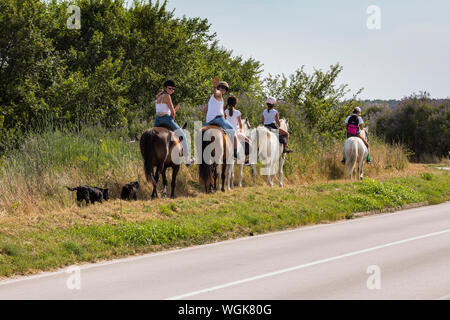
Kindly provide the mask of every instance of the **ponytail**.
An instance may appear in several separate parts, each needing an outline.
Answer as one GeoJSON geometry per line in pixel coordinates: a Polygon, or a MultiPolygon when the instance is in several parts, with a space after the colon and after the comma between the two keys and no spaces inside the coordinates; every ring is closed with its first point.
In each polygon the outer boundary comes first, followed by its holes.
{"type": "Polygon", "coordinates": [[[237,104],[237,98],[234,96],[230,96],[227,101],[227,103],[226,107],[229,111],[230,118],[231,117],[233,116],[234,108],[237,104]]]}

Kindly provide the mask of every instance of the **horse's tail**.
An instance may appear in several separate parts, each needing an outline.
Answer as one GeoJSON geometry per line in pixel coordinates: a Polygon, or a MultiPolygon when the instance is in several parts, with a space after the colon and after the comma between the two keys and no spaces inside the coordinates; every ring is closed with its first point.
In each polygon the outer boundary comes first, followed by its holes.
{"type": "Polygon", "coordinates": [[[352,140],[349,147],[349,150],[347,150],[346,158],[348,162],[347,169],[347,174],[350,176],[355,169],[357,164],[358,154],[358,145],[357,141],[353,140],[352,140]]]}
{"type": "Polygon", "coordinates": [[[204,141],[203,136],[203,135],[205,131],[202,131],[202,141],[201,158],[201,162],[199,165],[199,175],[201,182],[199,183],[203,182],[205,184],[209,182],[211,180],[212,176],[212,164],[208,163],[210,161],[205,161],[203,155],[205,148],[212,142],[208,141],[204,141]]]}
{"type": "Polygon", "coordinates": [[[141,153],[143,157],[144,161],[144,168],[146,179],[154,185],[156,185],[156,182],[154,178],[153,171],[153,152],[154,154],[153,145],[154,136],[150,131],[146,131],[141,137],[140,141],[141,153]]]}

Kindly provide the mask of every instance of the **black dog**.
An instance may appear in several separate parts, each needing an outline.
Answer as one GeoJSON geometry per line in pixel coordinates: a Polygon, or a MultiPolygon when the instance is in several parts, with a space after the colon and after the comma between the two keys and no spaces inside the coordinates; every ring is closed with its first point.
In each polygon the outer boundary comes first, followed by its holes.
{"type": "Polygon", "coordinates": [[[98,202],[102,203],[104,199],[105,200],[108,201],[109,197],[108,196],[108,189],[103,189],[95,187],[85,186],[80,186],[75,188],[71,188],[67,187],[68,190],[73,191],[77,191],[77,201],[81,203],[84,199],[86,202],[86,204],[98,202]]]}
{"type": "Polygon", "coordinates": [[[137,182],[133,182],[131,183],[126,185],[122,188],[121,197],[122,200],[137,200],[137,194],[139,187],[139,183],[137,182]]]}

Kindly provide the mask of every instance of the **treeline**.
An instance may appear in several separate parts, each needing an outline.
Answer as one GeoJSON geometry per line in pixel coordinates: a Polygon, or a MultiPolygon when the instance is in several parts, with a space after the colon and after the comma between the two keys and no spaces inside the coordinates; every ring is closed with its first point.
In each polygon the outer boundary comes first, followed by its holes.
{"type": "MultiPolygon", "coordinates": [[[[230,84],[231,93],[239,97],[239,108],[253,125],[259,125],[266,95],[275,96],[280,102],[277,108],[283,117],[289,118],[292,141],[309,145],[315,141],[326,143],[346,137],[343,122],[355,106],[364,104],[356,98],[361,90],[352,94],[346,85],[336,86],[336,80],[342,70],[339,64],[330,66],[329,70],[316,70],[308,75],[302,67],[290,75],[270,75],[266,78],[261,78],[262,64],[254,59],[247,60],[220,46],[206,19],[196,18],[176,18],[173,11],[167,10],[166,1],[136,1],[128,8],[123,0],[78,0],[74,1],[14,0],[0,0],[0,156],[5,149],[18,147],[28,135],[54,129],[62,131],[79,131],[86,127],[98,126],[107,130],[119,131],[133,138],[150,125],[155,112],[153,98],[165,80],[174,79],[178,85],[173,101],[185,103],[177,114],[177,122],[188,122],[191,131],[193,120],[202,120],[202,114],[197,106],[205,103],[209,97],[212,77],[218,76],[230,84]],[[70,4],[80,7],[80,29],[68,28],[73,12],[67,12],[70,4]]],[[[449,150],[449,119],[448,102],[430,102],[429,98],[412,97],[401,102],[401,106],[393,110],[375,105],[363,109],[363,114],[372,132],[385,136],[387,141],[404,143],[418,156],[426,153],[442,156],[449,150]]]]}
{"type": "Polygon", "coordinates": [[[417,161],[434,161],[447,156],[450,149],[450,99],[444,99],[438,100],[430,98],[429,94],[423,93],[418,94],[414,94],[400,101],[399,105],[393,110],[385,106],[372,106],[366,109],[367,116],[370,120],[371,124],[377,135],[385,137],[385,140],[390,143],[401,143],[408,147],[411,152],[411,158],[417,161]]]}
{"type": "Polygon", "coordinates": [[[25,134],[51,128],[79,130],[84,126],[98,125],[108,129],[126,129],[132,136],[140,130],[138,123],[150,121],[154,114],[154,96],[166,79],[173,79],[178,83],[174,100],[186,102],[177,115],[178,122],[202,119],[201,113],[195,106],[205,103],[209,97],[212,77],[218,76],[229,83],[233,94],[239,96],[244,114],[255,124],[259,124],[265,95],[270,94],[284,101],[279,107],[285,116],[291,118],[291,131],[313,132],[326,136],[343,137],[342,121],[354,104],[354,100],[342,102],[347,91],[345,87],[336,88],[334,81],[343,68],[337,64],[325,72],[318,70],[309,76],[302,68],[290,76],[269,76],[266,80],[260,77],[262,64],[256,60],[233,56],[232,51],[221,47],[207,20],[198,18],[177,18],[166,7],[166,2],[137,1],[129,8],[120,0],[78,0],[72,3],[81,9],[81,29],[68,29],[67,22],[72,13],[68,13],[69,1],[17,0],[0,0],[0,151],[9,144],[18,145],[25,134]],[[305,130],[305,126],[311,126],[311,130],[305,130]]]}
{"type": "Polygon", "coordinates": [[[169,78],[176,79],[178,85],[177,94],[188,104],[202,104],[210,91],[210,79],[217,75],[227,80],[236,93],[255,91],[259,83],[260,63],[252,59],[245,60],[232,56],[232,52],[219,46],[215,34],[211,33],[207,20],[198,18],[175,18],[173,12],[167,10],[166,3],[137,1],[128,9],[123,0],[80,0],[74,1],[0,0],[0,131],[3,135],[16,136],[51,125],[57,127],[79,127],[89,124],[99,124],[107,128],[125,127],[136,118],[146,118],[151,111],[149,107],[162,83],[169,78]],[[76,4],[81,10],[81,26],[80,30],[68,28],[67,21],[72,14],[67,12],[69,4],[76,4]]]}

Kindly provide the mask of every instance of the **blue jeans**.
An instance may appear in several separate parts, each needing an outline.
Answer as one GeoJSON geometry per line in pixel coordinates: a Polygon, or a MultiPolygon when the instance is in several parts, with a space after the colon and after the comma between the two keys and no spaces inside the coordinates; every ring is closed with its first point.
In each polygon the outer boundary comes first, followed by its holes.
{"type": "Polygon", "coordinates": [[[156,116],[154,123],[154,127],[157,127],[163,124],[164,125],[168,126],[177,136],[178,137],[182,137],[182,141],[181,142],[184,150],[183,155],[185,158],[190,157],[190,147],[189,147],[185,132],[181,128],[173,119],[170,115],[165,115],[167,116],[156,116]]]}
{"type": "Polygon", "coordinates": [[[228,120],[226,120],[223,116],[213,119],[212,121],[208,122],[205,123],[204,126],[211,125],[216,125],[224,129],[225,133],[228,135],[231,140],[232,144],[234,140],[235,131],[233,127],[228,120]]]}

